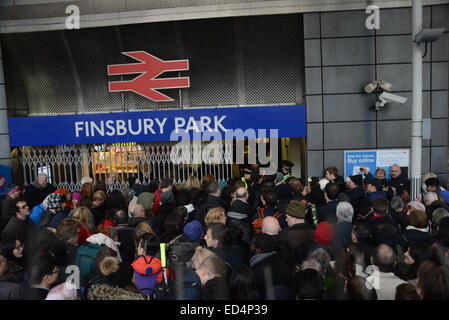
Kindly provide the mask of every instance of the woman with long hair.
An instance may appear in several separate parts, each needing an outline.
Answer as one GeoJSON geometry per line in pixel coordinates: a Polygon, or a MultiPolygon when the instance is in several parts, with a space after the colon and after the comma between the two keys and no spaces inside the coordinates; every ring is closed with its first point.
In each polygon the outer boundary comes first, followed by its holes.
{"type": "Polygon", "coordinates": [[[75,220],[81,224],[80,231],[80,233],[78,243],[80,245],[87,243],[86,239],[90,236],[93,235],[95,230],[93,224],[92,226],[93,218],[92,214],[89,209],[85,206],[76,209],[71,218],[75,220]]]}

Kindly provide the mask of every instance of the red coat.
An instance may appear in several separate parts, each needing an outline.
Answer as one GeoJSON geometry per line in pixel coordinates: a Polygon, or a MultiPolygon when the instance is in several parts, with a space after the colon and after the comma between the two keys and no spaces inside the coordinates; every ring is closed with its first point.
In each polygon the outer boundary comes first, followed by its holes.
{"type": "Polygon", "coordinates": [[[153,215],[156,216],[159,208],[160,206],[160,199],[161,197],[162,191],[163,190],[159,189],[154,193],[155,197],[153,208],[153,215]]]}
{"type": "Polygon", "coordinates": [[[80,227],[80,232],[78,242],[79,245],[82,245],[87,243],[86,239],[95,233],[91,232],[93,231],[89,231],[83,226],[80,227]]]}

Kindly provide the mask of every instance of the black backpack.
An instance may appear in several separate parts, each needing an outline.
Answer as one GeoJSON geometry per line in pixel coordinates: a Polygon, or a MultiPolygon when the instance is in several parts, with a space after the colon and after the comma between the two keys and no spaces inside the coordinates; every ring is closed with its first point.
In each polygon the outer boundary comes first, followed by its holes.
{"type": "MultiPolygon", "coordinates": [[[[196,248],[198,244],[190,242],[182,242],[178,241],[168,246],[167,251],[167,267],[169,267],[169,276],[167,282],[163,281],[156,286],[151,297],[152,300],[176,300],[175,283],[177,277],[183,277],[186,267],[187,262],[192,258],[196,248]],[[171,279],[171,275],[174,275],[173,280],[171,279]]],[[[194,287],[196,284],[186,282],[183,286],[189,286],[194,287]]]]}
{"type": "MultiPolygon", "coordinates": [[[[175,279],[171,280],[170,278],[166,284],[164,280],[156,286],[151,297],[151,300],[178,300],[177,293],[175,287],[176,283],[175,285],[176,280],[175,279]]],[[[183,289],[187,287],[194,288],[198,288],[201,286],[197,283],[193,282],[183,282],[183,289]]]]}

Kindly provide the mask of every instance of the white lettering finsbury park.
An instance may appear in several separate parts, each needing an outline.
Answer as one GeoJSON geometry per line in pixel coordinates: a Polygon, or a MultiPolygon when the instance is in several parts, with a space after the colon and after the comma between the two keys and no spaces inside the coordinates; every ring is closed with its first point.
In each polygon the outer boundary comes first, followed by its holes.
{"type": "MultiPolygon", "coordinates": [[[[87,137],[104,136],[123,136],[128,134],[133,135],[149,135],[164,134],[164,129],[168,118],[142,118],[140,119],[115,120],[87,121],[78,121],[74,122],[75,135],[77,138],[81,136],[87,137]]],[[[186,118],[180,117],[176,117],[173,119],[174,123],[175,132],[183,131],[186,132],[219,132],[219,130],[225,132],[228,130],[222,125],[222,121],[227,117],[225,115],[220,117],[216,116],[212,117],[202,116],[197,119],[193,117],[186,118]]]]}

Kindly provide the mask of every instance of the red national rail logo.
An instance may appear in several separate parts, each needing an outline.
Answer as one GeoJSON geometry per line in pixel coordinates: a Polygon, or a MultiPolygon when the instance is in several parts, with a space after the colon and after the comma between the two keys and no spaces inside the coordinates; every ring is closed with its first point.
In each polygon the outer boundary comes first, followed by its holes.
{"type": "Polygon", "coordinates": [[[108,65],[108,75],[141,74],[132,80],[128,81],[112,81],[108,83],[110,92],[125,91],[132,91],[138,94],[154,101],[173,101],[173,99],[159,92],[155,89],[163,89],[186,88],[190,86],[189,77],[163,78],[155,78],[161,74],[168,71],[180,71],[189,70],[189,60],[178,60],[164,61],[144,51],[121,52],[121,53],[141,62],[135,63],[112,65],[108,65]]]}

